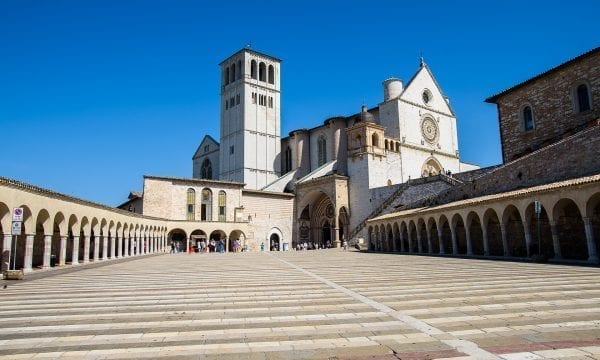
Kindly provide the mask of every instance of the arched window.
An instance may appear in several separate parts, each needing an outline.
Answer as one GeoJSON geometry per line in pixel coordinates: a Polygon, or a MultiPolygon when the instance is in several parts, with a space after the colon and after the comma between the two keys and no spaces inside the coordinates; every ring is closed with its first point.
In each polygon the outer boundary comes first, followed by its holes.
{"type": "Polygon", "coordinates": [[[207,157],[203,162],[201,168],[201,178],[204,179],[212,179],[212,166],[211,162],[207,157]]]}
{"type": "Polygon", "coordinates": [[[194,221],[195,219],[195,190],[191,188],[190,187],[187,191],[187,202],[186,215],[186,219],[189,221],[194,221]]]}
{"type": "Polygon", "coordinates": [[[264,62],[260,62],[259,67],[259,81],[266,81],[266,65],[264,62]]]}
{"type": "Polygon", "coordinates": [[[532,110],[533,109],[529,106],[525,106],[522,111],[522,118],[524,130],[527,131],[532,130],[534,127],[534,118],[532,110]]]}
{"type": "Polygon", "coordinates": [[[234,64],[236,63],[232,64],[231,69],[231,81],[229,82],[234,82],[236,79],[236,64],[234,64]]]}
{"type": "Polygon", "coordinates": [[[237,68],[238,72],[237,70],[238,75],[237,78],[240,79],[241,79],[243,71],[242,66],[241,60],[238,60],[237,64],[237,68]]]}
{"type": "Polygon", "coordinates": [[[210,189],[206,188],[202,190],[201,209],[201,221],[212,221],[212,193],[210,189]]]}
{"type": "Polygon", "coordinates": [[[268,70],[268,81],[270,84],[274,84],[274,69],[273,65],[269,65],[268,70]]]}
{"type": "Polygon", "coordinates": [[[577,86],[576,91],[576,99],[577,109],[576,109],[578,113],[586,111],[591,109],[591,104],[589,95],[588,86],[585,84],[581,84],[577,86]]]}
{"type": "Polygon", "coordinates": [[[286,173],[292,170],[292,151],[290,147],[288,146],[285,151],[285,155],[284,173],[286,173]]]}
{"type": "Polygon", "coordinates": [[[224,75],[224,85],[228,85],[229,83],[229,81],[230,71],[228,66],[225,70],[224,75]]]}
{"type": "Polygon", "coordinates": [[[218,221],[223,222],[227,221],[226,220],[226,195],[225,191],[219,191],[218,198],[218,207],[219,211],[218,216],[218,221]]]}
{"type": "Polygon", "coordinates": [[[251,78],[253,79],[257,79],[257,64],[255,60],[252,60],[251,63],[251,78]]]}
{"type": "Polygon", "coordinates": [[[362,142],[362,138],[360,134],[358,134],[354,139],[354,149],[361,149],[363,145],[362,142]]]}
{"type": "Polygon", "coordinates": [[[318,139],[317,143],[318,147],[318,166],[320,166],[326,163],[327,156],[326,153],[326,140],[325,136],[321,135],[318,139]]]}
{"type": "Polygon", "coordinates": [[[379,138],[377,133],[373,133],[372,136],[372,146],[375,147],[379,147],[379,138]]]}

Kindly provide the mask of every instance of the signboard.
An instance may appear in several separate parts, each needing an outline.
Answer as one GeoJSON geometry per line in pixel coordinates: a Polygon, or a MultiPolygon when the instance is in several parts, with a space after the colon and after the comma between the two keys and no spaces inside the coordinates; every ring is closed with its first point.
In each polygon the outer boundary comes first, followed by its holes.
{"type": "Polygon", "coordinates": [[[538,214],[542,213],[541,212],[541,202],[539,200],[535,200],[534,205],[535,209],[535,213],[538,214]]]}
{"type": "Polygon", "coordinates": [[[14,235],[21,235],[22,229],[22,222],[18,221],[13,221],[12,224],[12,229],[11,234],[14,235]]]}
{"type": "Polygon", "coordinates": [[[23,208],[14,208],[13,210],[12,217],[12,221],[15,222],[22,222],[23,220],[23,208]]]}

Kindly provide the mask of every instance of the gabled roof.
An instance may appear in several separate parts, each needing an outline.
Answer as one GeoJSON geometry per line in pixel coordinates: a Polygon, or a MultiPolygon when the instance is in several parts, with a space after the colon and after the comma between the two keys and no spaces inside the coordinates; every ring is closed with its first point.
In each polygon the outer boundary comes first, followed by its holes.
{"type": "Polygon", "coordinates": [[[201,150],[203,147],[205,142],[208,140],[208,141],[212,141],[214,143],[218,146],[220,146],[219,142],[218,142],[213,138],[209,135],[205,135],[203,139],[200,143],[193,155],[192,159],[195,159],[201,156],[201,150]]]}
{"type": "Polygon", "coordinates": [[[447,96],[442,89],[438,82],[436,78],[429,67],[422,58],[419,68],[410,79],[403,88],[402,92],[398,97],[401,98],[405,91],[410,87],[412,83],[422,71],[427,71],[427,72],[433,81],[438,90],[442,96],[452,115],[456,116],[454,111],[452,107],[447,100],[446,102],[447,96]]]}
{"type": "Polygon", "coordinates": [[[596,47],[586,52],[556,66],[535,76],[513,86],[485,99],[485,102],[492,103],[496,103],[497,99],[502,96],[506,94],[524,86],[534,81],[551,74],[564,68],[574,63],[586,58],[600,53],[600,47],[596,47]]]}

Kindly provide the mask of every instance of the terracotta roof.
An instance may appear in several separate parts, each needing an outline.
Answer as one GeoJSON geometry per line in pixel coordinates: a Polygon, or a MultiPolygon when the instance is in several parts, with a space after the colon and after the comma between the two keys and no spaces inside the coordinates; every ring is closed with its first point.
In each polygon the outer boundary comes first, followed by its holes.
{"type": "Polygon", "coordinates": [[[380,216],[367,221],[372,222],[405,216],[406,215],[413,215],[419,213],[429,213],[448,209],[459,208],[465,206],[477,205],[506,199],[522,197],[528,195],[552,191],[556,189],[579,185],[591,183],[600,182],[600,174],[595,175],[566,180],[542,185],[535,186],[507,192],[489,195],[463,200],[461,200],[433,207],[424,207],[402,211],[380,216]]]}
{"type": "Polygon", "coordinates": [[[600,47],[596,47],[586,52],[556,66],[533,77],[498,93],[485,99],[485,102],[491,103],[495,103],[498,98],[506,94],[530,83],[542,77],[546,76],[550,74],[574,63],[589,56],[596,55],[594,54],[600,53],[600,47]]]}

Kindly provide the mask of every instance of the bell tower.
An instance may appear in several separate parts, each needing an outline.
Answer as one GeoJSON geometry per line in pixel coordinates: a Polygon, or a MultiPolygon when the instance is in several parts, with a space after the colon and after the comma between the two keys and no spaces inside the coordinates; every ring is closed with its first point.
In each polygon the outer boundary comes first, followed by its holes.
{"type": "Polygon", "coordinates": [[[220,155],[219,161],[220,167],[219,179],[246,183],[247,189],[260,189],[274,181],[280,176],[280,149],[281,145],[280,126],[280,59],[245,47],[220,63],[221,70],[220,155]]]}

